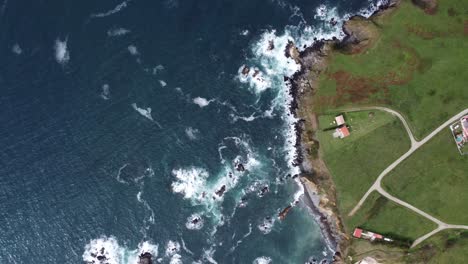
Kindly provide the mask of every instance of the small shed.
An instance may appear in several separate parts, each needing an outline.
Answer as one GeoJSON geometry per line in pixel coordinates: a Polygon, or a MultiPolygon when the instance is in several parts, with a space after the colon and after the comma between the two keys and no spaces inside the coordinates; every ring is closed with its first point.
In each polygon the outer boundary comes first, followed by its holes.
{"type": "Polygon", "coordinates": [[[345,124],[344,116],[343,115],[339,115],[335,117],[335,119],[337,126],[341,126],[341,125],[345,124]]]}

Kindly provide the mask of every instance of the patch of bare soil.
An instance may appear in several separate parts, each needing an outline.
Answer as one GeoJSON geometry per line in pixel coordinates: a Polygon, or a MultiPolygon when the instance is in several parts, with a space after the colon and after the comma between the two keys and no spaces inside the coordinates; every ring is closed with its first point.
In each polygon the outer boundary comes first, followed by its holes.
{"type": "Polygon", "coordinates": [[[413,4],[414,4],[424,10],[426,14],[433,15],[437,13],[438,3],[437,5],[437,0],[412,0],[413,4]]]}

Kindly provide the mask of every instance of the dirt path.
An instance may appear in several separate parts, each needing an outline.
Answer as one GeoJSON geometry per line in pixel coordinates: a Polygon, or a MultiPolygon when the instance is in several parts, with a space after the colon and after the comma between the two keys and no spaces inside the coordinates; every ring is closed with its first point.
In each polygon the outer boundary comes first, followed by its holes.
{"type": "Polygon", "coordinates": [[[362,108],[348,109],[343,110],[350,112],[354,111],[371,110],[375,109],[385,111],[398,117],[402,122],[411,140],[411,148],[404,154],[385,169],[378,177],[372,186],[368,190],[348,215],[351,216],[355,214],[360,208],[366,200],[369,195],[375,190],[388,199],[407,208],[432,221],[439,225],[436,229],[421,237],[415,240],[412,246],[413,247],[417,245],[429,237],[438,232],[445,229],[468,229],[468,226],[464,225],[453,225],[445,223],[423,211],[387,193],[381,186],[381,182],[383,178],[403,161],[411,155],[418,149],[446,127],[457,120],[458,120],[468,112],[468,108],[455,115],[438,127],[421,141],[417,141],[414,137],[410,129],[408,124],[401,114],[388,108],[382,107],[366,107],[362,108]]]}

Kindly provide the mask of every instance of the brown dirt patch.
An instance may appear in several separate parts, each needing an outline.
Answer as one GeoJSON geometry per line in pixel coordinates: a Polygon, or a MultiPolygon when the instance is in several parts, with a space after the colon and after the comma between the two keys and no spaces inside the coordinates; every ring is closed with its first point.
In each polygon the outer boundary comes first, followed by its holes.
{"type": "Polygon", "coordinates": [[[430,15],[433,15],[437,13],[438,7],[437,0],[412,0],[413,4],[417,5],[419,7],[424,10],[424,12],[430,15]]]}
{"type": "MultiPolygon", "coordinates": [[[[449,29],[445,31],[431,31],[420,26],[410,25],[406,25],[406,28],[407,32],[415,35],[423,39],[427,40],[431,40],[435,38],[441,38],[459,36],[460,32],[454,29],[449,29]]],[[[465,35],[466,33],[466,22],[465,20],[465,35]]]]}
{"type": "Polygon", "coordinates": [[[403,85],[411,81],[414,72],[420,69],[423,61],[419,56],[415,49],[403,45],[396,41],[391,45],[396,49],[403,50],[409,54],[409,59],[394,71],[390,71],[380,76],[375,77],[359,76],[355,76],[350,73],[343,70],[327,74],[327,77],[334,80],[336,84],[336,94],[333,96],[321,96],[319,99],[320,104],[338,106],[348,103],[370,103],[369,100],[373,99],[372,104],[373,103],[390,104],[390,100],[389,87],[396,85],[398,86],[403,85]]]}
{"type": "Polygon", "coordinates": [[[464,23],[464,35],[467,36],[468,34],[468,20],[465,20],[464,23]]]}

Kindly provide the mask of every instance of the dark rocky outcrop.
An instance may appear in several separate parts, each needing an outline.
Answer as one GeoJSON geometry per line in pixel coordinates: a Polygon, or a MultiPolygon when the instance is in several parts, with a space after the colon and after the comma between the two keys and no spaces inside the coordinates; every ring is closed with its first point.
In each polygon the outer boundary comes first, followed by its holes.
{"type": "Polygon", "coordinates": [[[226,190],[226,186],[224,185],[222,185],[222,187],[214,193],[216,194],[216,195],[220,197],[223,195],[226,190]]]}
{"type": "Polygon", "coordinates": [[[151,264],[153,263],[152,259],[152,255],[148,252],[144,253],[139,256],[139,260],[138,264],[151,264]]]}

